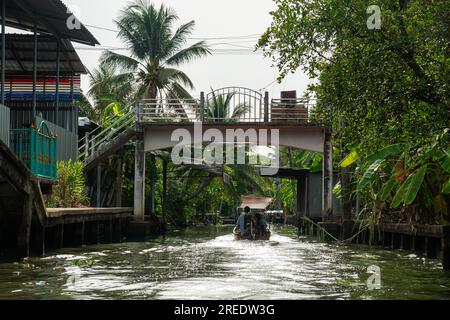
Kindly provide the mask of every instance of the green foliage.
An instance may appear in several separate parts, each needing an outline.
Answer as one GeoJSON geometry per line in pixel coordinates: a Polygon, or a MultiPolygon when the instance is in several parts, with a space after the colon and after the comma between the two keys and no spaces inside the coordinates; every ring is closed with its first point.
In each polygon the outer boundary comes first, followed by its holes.
{"type": "Polygon", "coordinates": [[[384,162],[384,160],[380,159],[379,159],[372,163],[363,175],[358,184],[358,190],[360,191],[366,187],[372,180],[373,178],[377,173],[377,172],[380,168],[380,167],[384,162]]]}
{"type": "Polygon", "coordinates": [[[86,187],[82,163],[78,162],[72,163],[70,159],[69,162],[58,162],[57,171],[58,182],[57,186],[53,188],[53,192],[47,200],[47,207],[65,208],[82,207],[88,205],[88,198],[86,194],[86,187]]]}
{"type": "Polygon", "coordinates": [[[231,102],[236,93],[229,93],[226,95],[216,95],[212,90],[212,98],[207,103],[205,115],[206,119],[215,121],[220,122],[233,122],[238,120],[248,112],[249,106],[242,104],[235,106],[232,110],[231,106],[231,102]]]}
{"type": "Polygon", "coordinates": [[[332,126],[334,145],[338,147],[337,154],[352,151],[340,164],[353,169],[351,187],[359,193],[366,218],[375,219],[381,218],[396,221],[420,221],[435,223],[448,213],[443,210],[449,207],[449,195],[443,192],[450,177],[449,104],[449,53],[448,0],[426,1],[415,0],[383,1],[377,4],[381,7],[382,25],[380,30],[370,30],[366,25],[369,16],[365,10],[374,3],[367,0],[358,0],[347,2],[336,0],[298,1],[276,0],[277,10],[271,13],[273,20],[272,24],[260,39],[258,46],[264,49],[266,56],[272,57],[280,72],[280,79],[302,67],[310,76],[320,80],[309,87],[309,95],[317,97],[317,102],[311,118],[318,123],[332,126]],[[404,206],[399,210],[388,209],[392,206],[397,207],[403,202],[404,206]],[[358,158],[358,165],[352,168],[358,158]]]}
{"type": "Polygon", "coordinates": [[[414,201],[421,186],[424,180],[427,170],[427,166],[425,165],[418,170],[413,174],[409,176],[399,189],[394,197],[390,207],[394,208],[398,207],[403,200],[405,205],[410,205],[414,201]]]}
{"type": "Polygon", "coordinates": [[[351,166],[353,164],[360,158],[356,150],[353,150],[341,161],[340,166],[344,168],[351,166]]]}

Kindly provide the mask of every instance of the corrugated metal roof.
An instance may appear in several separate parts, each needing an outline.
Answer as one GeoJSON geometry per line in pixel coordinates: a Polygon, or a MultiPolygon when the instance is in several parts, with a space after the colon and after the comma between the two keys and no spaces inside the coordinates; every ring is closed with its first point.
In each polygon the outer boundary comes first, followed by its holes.
{"type": "MultiPolygon", "coordinates": [[[[32,74],[33,68],[34,36],[21,34],[6,34],[6,74],[32,74]]],[[[37,69],[38,75],[45,74],[56,74],[57,46],[57,41],[54,37],[48,36],[38,36],[37,46],[38,50],[38,60],[37,69]]],[[[66,74],[87,73],[84,66],[70,41],[62,40],[60,48],[60,74],[66,74]]]]}
{"type": "Polygon", "coordinates": [[[266,209],[272,202],[273,200],[274,199],[270,198],[251,195],[249,196],[245,196],[241,197],[241,201],[239,207],[240,208],[244,208],[247,206],[251,209],[258,209],[262,210],[266,209]]]}
{"type": "Polygon", "coordinates": [[[65,5],[59,0],[6,0],[6,8],[5,17],[6,25],[12,27],[30,31],[34,31],[34,25],[36,22],[38,32],[42,34],[47,34],[57,36],[62,39],[67,39],[76,42],[91,45],[100,44],[84,25],[80,23],[80,29],[73,28],[70,23],[73,16],[65,5]]]}

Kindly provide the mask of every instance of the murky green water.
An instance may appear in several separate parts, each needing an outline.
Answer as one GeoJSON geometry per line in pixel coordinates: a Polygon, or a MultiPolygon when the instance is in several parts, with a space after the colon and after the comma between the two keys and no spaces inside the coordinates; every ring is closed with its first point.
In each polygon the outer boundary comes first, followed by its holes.
{"type": "Polygon", "coordinates": [[[344,246],[319,243],[297,238],[293,229],[277,229],[270,242],[234,241],[229,227],[218,227],[189,229],[172,233],[166,237],[143,242],[93,246],[75,249],[65,249],[48,255],[44,258],[31,259],[28,264],[0,264],[0,299],[206,299],[450,299],[450,273],[442,271],[438,260],[427,260],[407,252],[378,250],[366,247],[344,246]],[[372,265],[379,266],[381,273],[381,288],[368,291],[367,280],[370,275],[366,269],[372,265]]]}

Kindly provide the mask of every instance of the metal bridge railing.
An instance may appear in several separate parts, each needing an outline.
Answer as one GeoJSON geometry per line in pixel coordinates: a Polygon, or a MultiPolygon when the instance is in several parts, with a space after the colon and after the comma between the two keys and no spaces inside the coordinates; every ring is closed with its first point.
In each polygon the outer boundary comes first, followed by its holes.
{"type": "Polygon", "coordinates": [[[303,122],[308,122],[309,118],[309,113],[310,101],[303,99],[272,99],[270,108],[269,115],[270,122],[290,121],[303,122]]]}
{"type": "Polygon", "coordinates": [[[129,111],[125,115],[117,117],[117,119],[104,129],[99,128],[86,135],[84,138],[79,141],[78,156],[78,161],[84,161],[90,156],[98,151],[106,144],[111,141],[129,128],[134,128],[136,121],[136,112],[134,107],[131,107],[129,111]]]}
{"type": "Polygon", "coordinates": [[[193,122],[216,123],[264,123],[290,121],[303,122],[308,122],[309,116],[309,109],[312,104],[309,100],[301,99],[274,99],[269,102],[267,98],[263,103],[254,105],[236,104],[225,106],[220,103],[205,100],[203,95],[200,99],[154,99],[142,100],[140,104],[137,117],[139,123],[189,123],[193,122]]]}
{"type": "Polygon", "coordinates": [[[138,113],[138,122],[142,123],[151,122],[153,123],[158,122],[193,122],[200,121],[202,114],[201,100],[193,99],[148,99],[146,100],[142,100],[140,104],[140,109],[138,113]]]}

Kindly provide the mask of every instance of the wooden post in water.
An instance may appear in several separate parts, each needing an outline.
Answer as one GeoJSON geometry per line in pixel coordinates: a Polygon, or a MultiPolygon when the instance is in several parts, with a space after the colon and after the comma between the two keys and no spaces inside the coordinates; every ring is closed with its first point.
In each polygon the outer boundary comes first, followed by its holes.
{"type": "Polygon", "coordinates": [[[73,242],[75,246],[83,246],[85,242],[85,222],[83,221],[80,223],[78,223],[74,225],[74,237],[73,242]]]}
{"type": "Polygon", "coordinates": [[[435,259],[438,258],[439,251],[438,246],[441,239],[440,239],[433,237],[427,237],[425,241],[426,245],[426,254],[427,258],[431,259],[435,259]]]}
{"type": "Polygon", "coordinates": [[[99,222],[97,221],[88,221],[90,222],[86,222],[85,229],[86,227],[86,243],[91,244],[98,244],[99,242],[99,222]]]}
{"type": "Polygon", "coordinates": [[[119,218],[114,220],[113,223],[113,241],[116,242],[120,243],[122,240],[122,220],[120,216],[119,218]]]}
{"type": "Polygon", "coordinates": [[[392,249],[400,249],[401,247],[401,237],[399,233],[393,233],[392,238],[392,249]]]}
{"type": "Polygon", "coordinates": [[[110,220],[104,221],[104,242],[107,243],[112,243],[113,241],[113,221],[111,218],[110,220]]]}
{"type": "Polygon", "coordinates": [[[59,249],[63,247],[64,241],[64,222],[57,226],[56,225],[55,236],[55,246],[59,249]]]}
{"type": "Polygon", "coordinates": [[[33,198],[31,194],[25,196],[24,202],[24,206],[23,210],[22,219],[18,235],[18,257],[19,259],[28,257],[30,252],[30,240],[31,226],[32,218],[33,198]]]}

